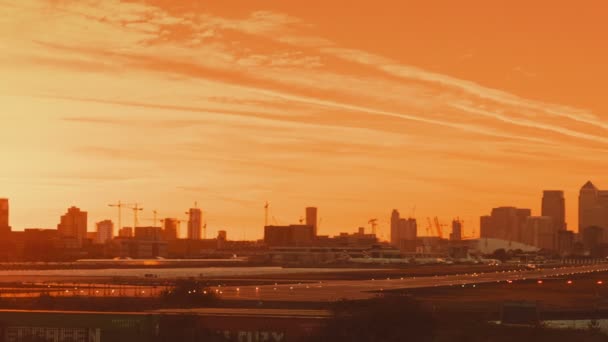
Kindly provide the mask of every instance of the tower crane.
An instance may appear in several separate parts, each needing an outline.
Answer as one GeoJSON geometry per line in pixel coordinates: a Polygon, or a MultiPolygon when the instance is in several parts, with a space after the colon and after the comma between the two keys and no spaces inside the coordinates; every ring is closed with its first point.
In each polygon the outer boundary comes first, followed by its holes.
{"type": "Polygon", "coordinates": [[[141,205],[138,203],[136,203],[129,206],[130,209],[133,210],[134,218],[134,224],[133,228],[135,232],[135,229],[138,225],[138,217],[139,211],[143,211],[143,208],[139,206],[141,205]]]}
{"type": "Polygon", "coordinates": [[[134,205],[135,204],[124,203],[119,200],[117,203],[109,204],[107,205],[110,207],[116,207],[118,211],[118,229],[119,231],[122,227],[122,208],[129,208],[129,207],[134,205]]]}
{"type": "Polygon", "coordinates": [[[433,225],[430,217],[427,217],[427,222],[426,233],[427,233],[426,235],[430,237],[431,235],[431,231],[433,227],[433,225]]]}

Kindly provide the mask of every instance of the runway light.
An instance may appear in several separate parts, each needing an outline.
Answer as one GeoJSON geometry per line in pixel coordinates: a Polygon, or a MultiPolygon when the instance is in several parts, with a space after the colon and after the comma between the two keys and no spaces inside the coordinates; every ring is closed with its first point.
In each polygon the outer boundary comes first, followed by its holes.
{"type": "Polygon", "coordinates": [[[568,280],[567,283],[569,285],[571,285],[573,283],[572,280],[568,280]]]}
{"type": "Polygon", "coordinates": [[[511,284],[512,282],[512,280],[507,280],[507,283],[511,284]]]}
{"type": "Polygon", "coordinates": [[[602,280],[598,280],[597,283],[598,285],[602,285],[603,283],[603,281],[602,280]]]}
{"type": "Polygon", "coordinates": [[[544,282],[542,280],[538,280],[537,282],[538,284],[542,284],[544,282]]]}

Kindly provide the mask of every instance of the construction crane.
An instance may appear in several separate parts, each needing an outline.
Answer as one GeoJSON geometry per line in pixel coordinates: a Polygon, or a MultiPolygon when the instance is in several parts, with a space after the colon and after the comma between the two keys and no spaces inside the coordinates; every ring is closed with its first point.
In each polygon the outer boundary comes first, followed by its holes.
{"type": "Polygon", "coordinates": [[[135,229],[138,225],[138,217],[139,211],[143,211],[143,208],[141,208],[139,203],[136,203],[129,206],[130,209],[133,210],[134,220],[134,224],[133,228],[135,231],[135,229]]]}
{"type": "MultiPolygon", "coordinates": [[[[153,215],[153,220],[152,218],[154,226],[157,227],[158,217],[158,211],[156,210],[154,210],[152,211],[153,215]]],[[[160,222],[161,222],[165,221],[161,219],[160,222]]]]}
{"type": "Polygon", "coordinates": [[[441,224],[440,223],[438,217],[434,217],[434,221],[437,232],[438,237],[442,239],[443,239],[443,235],[442,228],[446,226],[447,225],[441,224]]]}
{"type": "Polygon", "coordinates": [[[116,207],[118,211],[118,229],[119,231],[122,227],[122,208],[129,208],[129,207],[134,205],[135,204],[124,203],[119,200],[117,203],[107,205],[110,207],[116,207]]]}
{"type": "Polygon", "coordinates": [[[374,235],[376,235],[376,229],[378,225],[378,220],[377,218],[373,218],[369,220],[368,223],[369,224],[371,225],[372,233],[374,235]]]}
{"type": "Polygon", "coordinates": [[[267,226],[268,226],[269,209],[269,205],[270,205],[268,201],[266,201],[264,207],[265,214],[265,218],[264,225],[267,226]]]}
{"type": "MultiPolygon", "coordinates": [[[[149,221],[153,221],[154,222],[154,226],[157,227],[157,223],[160,222],[161,224],[162,225],[165,221],[165,219],[158,219],[158,211],[154,210],[153,211],[153,217],[151,218],[144,218],[143,220],[149,221]]],[[[178,222],[181,222],[181,220],[177,219],[178,222]]]]}
{"type": "Polygon", "coordinates": [[[430,237],[431,236],[431,232],[433,225],[430,217],[427,217],[427,224],[426,231],[426,235],[430,237]]]}

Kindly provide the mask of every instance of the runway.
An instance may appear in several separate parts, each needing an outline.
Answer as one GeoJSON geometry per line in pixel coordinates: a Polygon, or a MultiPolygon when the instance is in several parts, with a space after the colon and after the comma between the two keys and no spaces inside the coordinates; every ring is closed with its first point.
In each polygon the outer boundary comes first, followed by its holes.
{"type": "MultiPolygon", "coordinates": [[[[533,279],[541,282],[544,278],[563,277],[587,273],[608,271],[608,264],[549,268],[533,270],[498,271],[481,273],[470,273],[441,276],[407,277],[360,280],[341,280],[317,282],[252,286],[231,286],[225,287],[219,286],[211,288],[220,298],[228,300],[240,300],[314,302],[361,299],[371,298],[387,291],[404,289],[425,288],[448,286],[473,287],[478,284],[498,282],[516,283],[520,281],[533,279]]],[[[605,285],[608,286],[608,278],[605,285]]]]}

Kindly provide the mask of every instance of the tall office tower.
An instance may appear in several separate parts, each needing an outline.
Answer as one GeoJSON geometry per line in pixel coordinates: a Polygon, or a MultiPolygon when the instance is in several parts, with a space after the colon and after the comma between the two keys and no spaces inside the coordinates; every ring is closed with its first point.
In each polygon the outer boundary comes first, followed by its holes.
{"type": "Polygon", "coordinates": [[[10,232],[11,229],[9,223],[9,200],[4,198],[0,198],[0,233],[10,232]]]}
{"type": "Polygon", "coordinates": [[[524,243],[538,247],[538,248],[556,251],[557,249],[557,233],[558,231],[552,217],[546,216],[529,216],[526,221],[525,230],[524,243]]]}
{"type": "Polygon", "coordinates": [[[515,229],[515,233],[513,236],[513,240],[516,241],[521,242],[523,241],[523,237],[525,233],[525,227],[527,218],[532,215],[532,213],[531,209],[527,209],[519,208],[516,211],[517,221],[517,225],[515,229]]]}
{"type": "Polygon", "coordinates": [[[78,208],[73,206],[74,207],[69,208],[66,214],[61,216],[61,220],[57,227],[59,234],[64,237],[70,237],[75,238],[81,241],[87,238],[87,228],[88,212],[82,211],[78,208]]]}
{"type": "Polygon", "coordinates": [[[492,216],[488,215],[485,215],[480,217],[480,238],[494,238],[493,234],[494,234],[492,227],[492,216]]]}
{"type": "Polygon", "coordinates": [[[390,239],[391,243],[393,246],[397,246],[399,242],[399,226],[400,216],[399,212],[395,209],[392,211],[391,218],[391,235],[390,239]]]}
{"type": "Polygon", "coordinates": [[[110,220],[105,220],[96,223],[97,232],[96,237],[96,242],[100,244],[104,244],[107,242],[112,240],[114,236],[114,223],[110,220]]]}
{"type": "Polygon", "coordinates": [[[452,231],[450,235],[450,240],[454,241],[458,241],[462,240],[462,221],[456,219],[452,221],[452,231]]]}
{"type": "Polygon", "coordinates": [[[174,218],[165,218],[163,221],[163,236],[164,240],[169,241],[175,240],[177,239],[179,234],[178,234],[180,223],[178,219],[174,218]]]}
{"type": "Polygon", "coordinates": [[[396,246],[403,251],[412,252],[416,252],[417,228],[417,223],[416,219],[412,218],[405,219],[404,217],[399,219],[398,231],[397,235],[398,235],[396,246]]]}
{"type": "Polygon", "coordinates": [[[312,226],[313,228],[314,235],[316,238],[317,234],[317,227],[318,223],[317,214],[317,208],[315,207],[308,207],[305,209],[306,217],[306,225],[312,226]]]}
{"type": "Polygon", "coordinates": [[[189,216],[188,227],[187,238],[191,240],[199,240],[203,238],[202,235],[202,210],[198,208],[191,208],[189,211],[189,216]]]}
{"type": "Polygon", "coordinates": [[[500,207],[496,208],[493,208],[490,216],[484,216],[480,217],[481,238],[492,238],[510,241],[522,241],[523,239],[526,218],[531,215],[531,210],[512,207],[500,207]]]}
{"type": "Polygon", "coordinates": [[[491,215],[492,217],[492,221],[496,235],[495,237],[501,239],[511,241],[516,240],[519,231],[518,226],[518,222],[517,209],[514,207],[501,207],[492,209],[491,215]]]}
{"type": "Polygon", "coordinates": [[[585,229],[592,226],[596,225],[595,218],[594,218],[597,205],[598,205],[598,190],[592,182],[589,181],[583,185],[579,192],[579,232],[581,232],[585,229]]]}
{"type": "Polygon", "coordinates": [[[551,217],[555,226],[556,230],[566,230],[565,213],[565,205],[564,192],[559,190],[544,190],[543,193],[541,213],[542,216],[551,217]]]}

